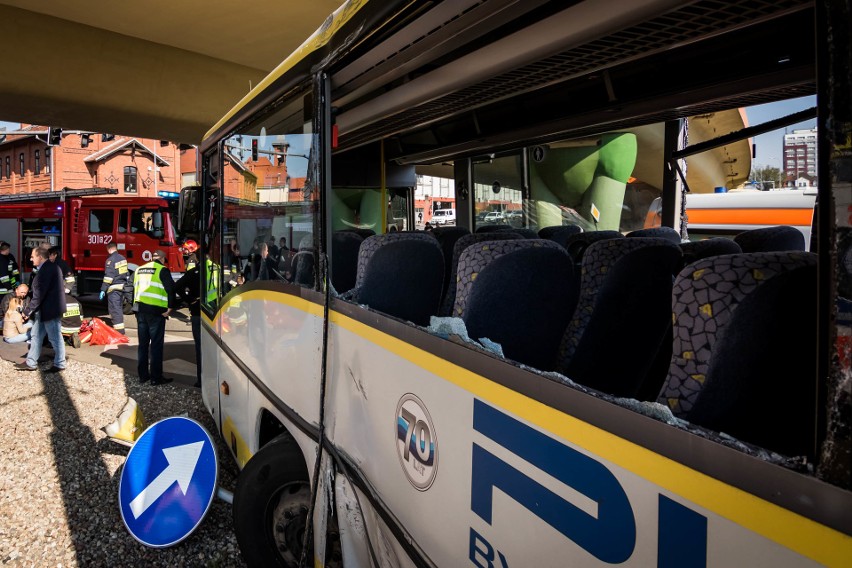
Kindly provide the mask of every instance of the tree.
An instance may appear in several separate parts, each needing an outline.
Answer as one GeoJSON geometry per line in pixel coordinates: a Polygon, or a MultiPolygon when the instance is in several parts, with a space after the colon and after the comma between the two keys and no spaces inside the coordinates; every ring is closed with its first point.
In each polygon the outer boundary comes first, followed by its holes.
{"type": "Polygon", "coordinates": [[[785,179],[785,175],[779,168],[771,166],[763,166],[757,165],[752,170],[751,180],[757,183],[757,185],[764,189],[778,188],[783,187],[785,179]]]}

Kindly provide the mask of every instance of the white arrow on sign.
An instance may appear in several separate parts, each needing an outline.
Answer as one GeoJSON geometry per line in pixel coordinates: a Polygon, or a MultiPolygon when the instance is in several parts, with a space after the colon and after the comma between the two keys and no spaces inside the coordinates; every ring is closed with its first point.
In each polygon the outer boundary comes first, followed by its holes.
{"type": "Polygon", "coordinates": [[[167,490],[176,482],[185,496],[204,445],[204,440],[198,442],[167,448],[162,448],[169,465],[144,489],[130,502],[129,506],[136,520],[167,490]]]}

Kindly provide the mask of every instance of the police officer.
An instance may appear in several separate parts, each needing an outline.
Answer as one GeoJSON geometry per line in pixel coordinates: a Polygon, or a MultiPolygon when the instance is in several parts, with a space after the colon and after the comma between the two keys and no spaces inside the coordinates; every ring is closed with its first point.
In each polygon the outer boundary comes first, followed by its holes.
{"type": "Polygon", "coordinates": [[[138,338],[139,342],[137,355],[139,380],[143,383],[149,381],[154,385],[169,383],[173,379],[163,377],[163,353],[165,325],[175,303],[175,285],[169,269],[163,265],[165,254],[161,249],[153,253],[153,260],[137,269],[134,276],[134,309],[136,313],[138,338]]]}
{"type": "Polygon", "coordinates": [[[6,242],[0,242],[0,300],[16,288],[19,283],[20,277],[18,265],[10,251],[11,245],[6,242]]]}
{"type": "Polygon", "coordinates": [[[128,270],[126,258],[117,252],[117,247],[116,243],[109,243],[106,248],[109,255],[105,264],[105,273],[99,298],[102,300],[107,297],[109,313],[113,324],[113,328],[123,334],[125,333],[124,315],[122,309],[122,301],[125,285],[128,280],[128,270]]]}

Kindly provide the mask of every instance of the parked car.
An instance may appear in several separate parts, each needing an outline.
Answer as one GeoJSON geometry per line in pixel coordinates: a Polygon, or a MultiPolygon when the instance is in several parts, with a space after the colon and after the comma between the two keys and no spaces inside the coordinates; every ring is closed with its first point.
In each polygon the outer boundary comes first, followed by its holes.
{"type": "Polygon", "coordinates": [[[439,209],[434,211],[432,217],[432,225],[455,225],[456,221],[456,213],[454,208],[450,208],[446,209],[439,209]]]}
{"type": "Polygon", "coordinates": [[[505,216],[502,212],[498,211],[492,211],[487,213],[483,219],[483,223],[503,223],[505,220],[505,216]]]}

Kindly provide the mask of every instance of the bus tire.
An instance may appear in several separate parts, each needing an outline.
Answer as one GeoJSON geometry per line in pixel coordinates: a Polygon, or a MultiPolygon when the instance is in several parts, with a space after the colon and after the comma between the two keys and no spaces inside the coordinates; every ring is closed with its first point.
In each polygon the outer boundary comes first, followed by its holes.
{"type": "MultiPolygon", "coordinates": [[[[233,502],[233,519],[235,532],[243,558],[249,566],[274,566],[295,567],[299,566],[311,495],[309,476],[300,450],[288,433],[284,433],[275,438],[250,459],[238,477],[233,502]]],[[[308,567],[314,564],[312,543],[306,557],[308,567]]]]}

